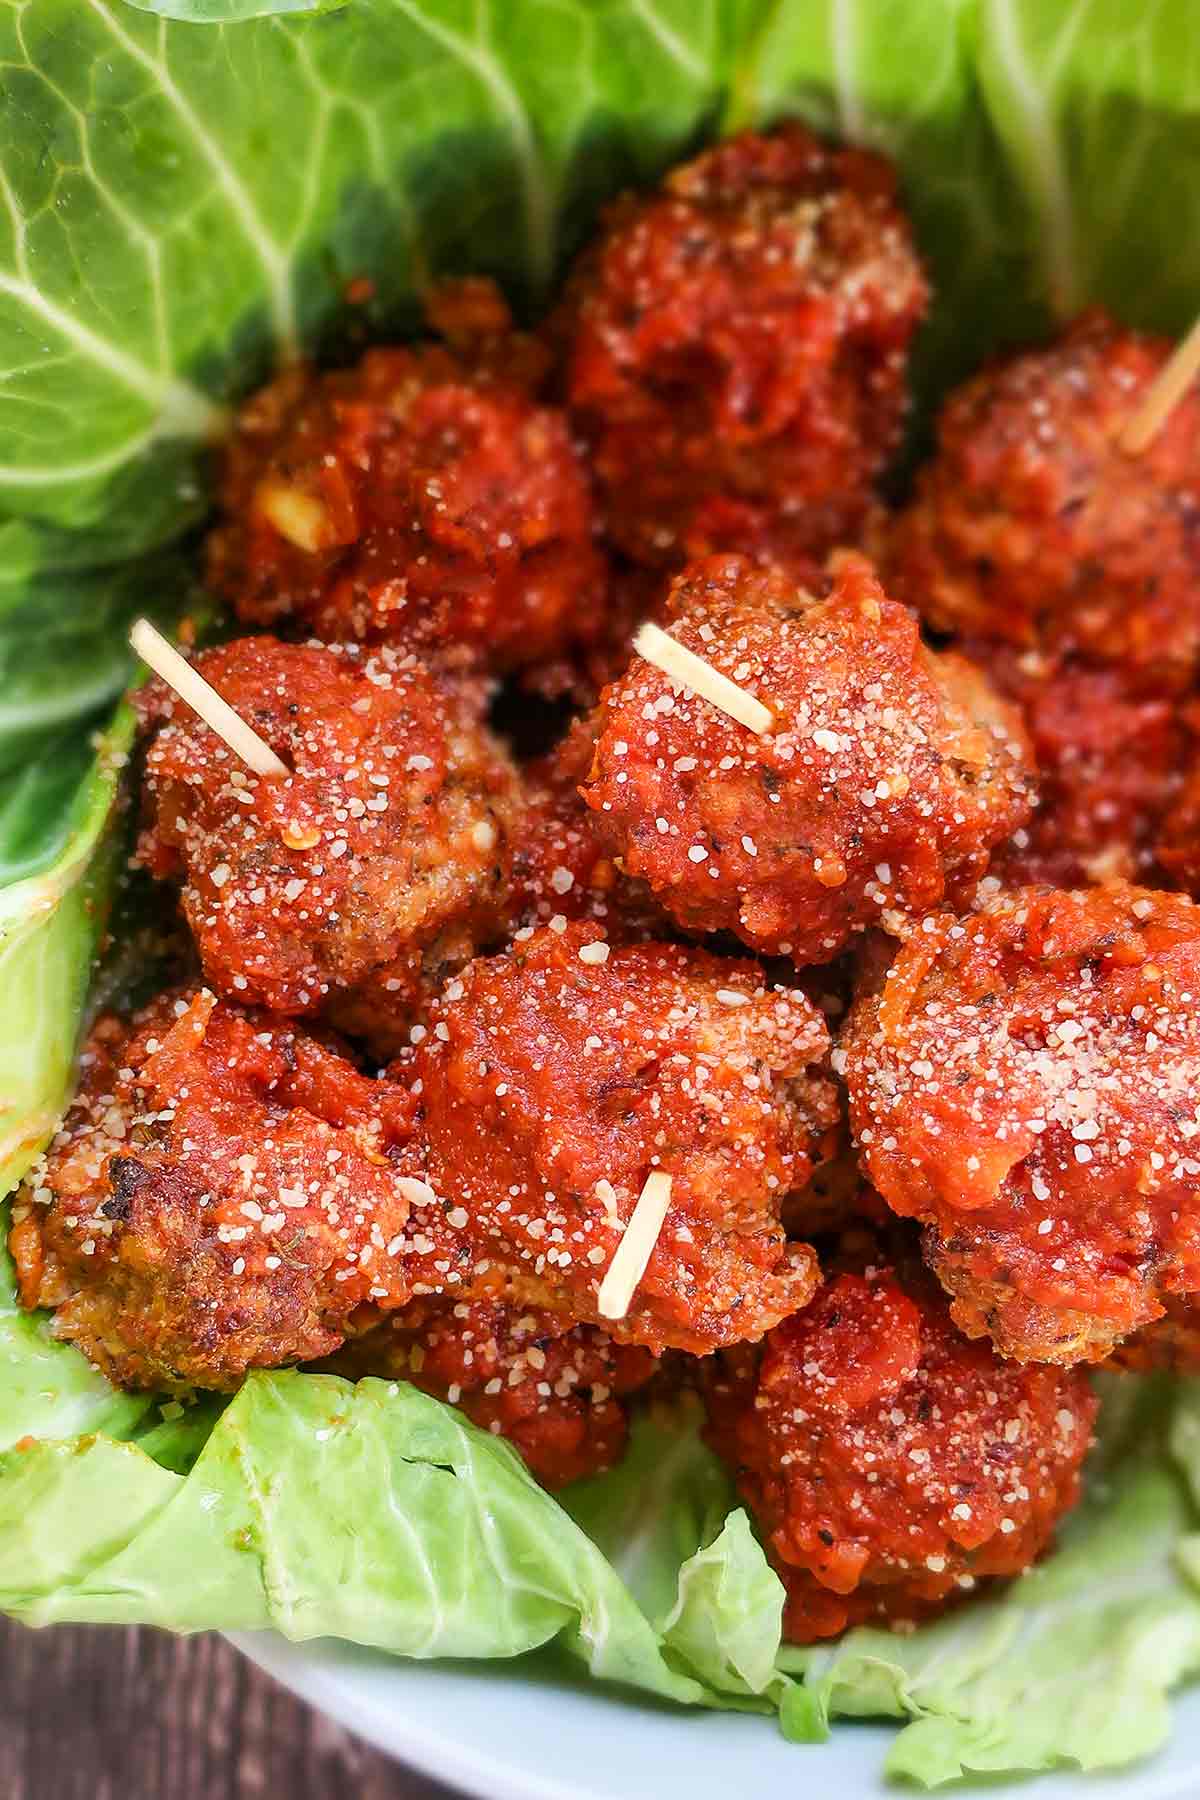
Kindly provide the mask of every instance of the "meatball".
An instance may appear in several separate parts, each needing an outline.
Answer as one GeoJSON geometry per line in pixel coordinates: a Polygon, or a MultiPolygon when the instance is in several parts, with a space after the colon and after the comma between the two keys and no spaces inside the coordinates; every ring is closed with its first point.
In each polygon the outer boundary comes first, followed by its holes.
{"type": "Polygon", "coordinates": [[[240,1011],[201,991],[159,997],[129,1024],[107,1014],[95,1026],[84,1051],[80,1089],[60,1131],[24,1183],[14,1206],[11,1240],[23,1305],[55,1308],[54,1335],[77,1344],[113,1381],[136,1389],[235,1388],[249,1370],[325,1356],[338,1347],[357,1308],[402,1304],[423,1287],[446,1285],[441,1268],[458,1244],[440,1209],[413,1211],[426,1190],[396,1171],[413,1127],[413,1101],[404,1088],[367,1079],[333,1046],[278,1018],[240,1011]]]}
{"type": "Polygon", "coordinates": [[[320,374],[307,367],[290,369],[246,403],[225,454],[219,496],[224,516],[208,540],[208,577],[246,622],[275,626],[289,619],[331,641],[357,639],[415,645],[459,664],[505,670],[552,657],[603,628],[606,575],[596,544],[590,483],[563,412],[536,399],[523,340],[506,357],[500,340],[486,355],[429,344],[371,350],[351,369],[320,374]]]}
{"type": "Polygon", "coordinates": [[[566,924],[526,934],[503,956],[475,962],[450,984],[397,1071],[421,1093],[427,1181],[437,1195],[454,1196],[463,1226],[482,1253],[477,1282],[491,1258],[499,1281],[517,1279],[522,1305],[543,1305],[583,1322],[601,1323],[598,1291],[650,1172],[664,1171],[672,1182],[667,1216],[625,1317],[605,1324],[618,1341],[699,1352],[757,1336],[807,1298],[816,1278],[811,1250],[786,1244],[779,1209],[791,1189],[803,1186],[838,1118],[834,1086],[825,1068],[829,1033],[816,1010],[800,992],[768,988],[758,966],[669,944],[610,946],[594,925],[566,924]]]}
{"type": "Polygon", "coordinates": [[[145,786],[148,819],[138,856],[155,875],[182,879],[182,902],[209,982],[224,994],[289,1015],[323,1014],[386,1050],[393,1048],[425,989],[499,933],[506,898],[518,785],[511,762],[480,725],[469,699],[393,648],[290,646],[264,636],[236,641],[200,655],[196,667],[291,767],[288,780],[259,779],[162,682],[151,683],[136,699],[148,739],[145,786]]]}
{"type": "Polygon", "coordinates": [[[1188,736],[1179,704],[1167,693],[1144,693],[1126,668],[1094,666],[1044,657],[1039,652],[973,644],[965,647],[1002,693],[1020,707],[1038,768],[1038,801],[1031,820],[993,857],[991,871],[1008,885],[1043,883],[1067,888],[1115,879],[1146,880],[1155,873],[1155,833],[1177,789],[1188,736]]]}
{"type": "Polygon", "coordinates": [[[1200,645],[1200,393],[1183,396],[1153,442],[1138,456],[1122,450],[1119,437],[1172,350],[1168,342],[1123,330],[1099,313],[1090,313],[1054,343],[991,365],[950,397],[941,416],[937,453],[920,477],[914,502],[897,523],[888,570],[900,594],[939,628],[1050,651],[1079,653],[1136,670],[1148,684],[1188,685],[1200,645]]]}
{"type": "Polygon", "coordinates": [[[551,331],[562,350],[565,399],[590,446],[612,539],[635,560],[668,567],[720,548],[762,552],[802,567],[836,545],[854,540],[870,508],[872,483],[899,442],[906,406],[906,352],[929,297],[888,163],[870,152],[830,149],[797,123],[765,135],[748,133],[719,145],[673,171],[654,195],[624,197],[609,211],[601,238],[580,258],[551,331]]]}
{"type": "Polygon", "coordinates": [[[863,927],[892,914],[921,914],[979,876],[991,848],[1027,817],[1026,748],[1017,716],[968,662],[926,650],[911,612],[888,598],[863,558],[841,557],[830,596],[816,602],[777,571],[754,570],[743,558],[716,556],[690,568],[674,585],[668,605],[672,636],[770,706],[774,730],[758,736],[642,659],[605,691],[592,724],[597,747],[583,794],[626,873],[641,879],[682,928],[695,932],[730,930],[760,953],[789,955],[799,964],[828,961],[863,927]]]}
{"type": "Polygon", "coordinates": [[[592,1326],[575,1326],[554,1313],[520,1311],[492,1301],[417,1300],[347,1346],[334,1365],[340,1372],[403,1379],[461,1408],[473,1423],[511,1441],[542,1485],[553,1489],[613,1466],[624,1454],[627,1437],[626,1398],[651,1380],[657,1361],[647,1349],[617,1344],[592,1326]]]}
{"type": "Polygon", "coordinates": [[[545,925],[554,920],[591,920],[602,926],[612,941],[670,937],[671,923],[654,902],[644,884],[621,873],[599,834],[595,817],[582,800],[578,787],[590,764],[594,745],[586,721],[579,721],[556,750],[523,770],[523,805],[513,835],[512,878],[509,918],[513,930],[545,925]]]}
{"type": "Polygon", "coordinates": [[[954,1319],[972,1337],[988,1333],[1005,1356],[1066,1363],[1104,1358],[1123,1337],[1162,1315],[1166,1295],[1200,1289],[1200,1008],[1200,909],[1183,897],[1118,885],[1076,893],[1031,888],[999,893],[974,917],[930,917],[909,939],[884,975],[868,981],[853,1009],[838,1057],[848,1084],[852,1124],[868,1174],[893,1209],[925,1223],[927,1254],[953,1300],[954,1319]]]}
{"type": "Polygon", "coordinates": [[[1021,1573],[1047,1548],[1056,1524],[1075,1501],[1097,1403],[1082,1372],[1004,1363],[989,1346],[964,1339],[953,1327],[942,1295],[918,1273],[871,1265],[829,1278],[811,1305],[771,1330],[760,1352],[740,1350],[718,1361],[707,1390],[710,1442],[731,1467],[786,1589],[785,1637],[800,1643],[833,1636],[853,1624],[885,1620],[902,1627],[936,1612],[984,1579],[1021,1573]]]}

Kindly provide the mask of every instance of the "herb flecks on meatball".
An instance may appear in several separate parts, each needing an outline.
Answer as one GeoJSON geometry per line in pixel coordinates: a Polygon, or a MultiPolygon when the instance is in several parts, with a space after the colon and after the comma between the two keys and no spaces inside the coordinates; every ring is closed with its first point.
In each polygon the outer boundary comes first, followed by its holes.
{"type": "Polygon", "coordinates": [[[54,1328],[121,1385],[139,1388],[235,1388],[249,1371],[325,1356],[337,1349],[357,1309],[399,1305],[424,1289],[445,1287],[468,1259],[441,1209],[421,1210],[424,1187],[400,1173],[415,1119],[412,1097],[394,1084],[366,1079],[338,1049],[285,1020],[240,1011],[202,991],[160,997],[130,1024],[103,1016],[84,1047],[81,1087],[59,1131],[17,1195],[11,1237],[23,1305],[55,1307],[54,1328]]]}
{"type": "Polygon", "coordinates": [[[565,398],[590,448],[610,536],[634,559],[668,567],[716,550],[738,550],[804,572],[836,545],[855,541],[872,504],[872,484],[897,445],[907,404],[906,361],[909,342],[926,309],[927,288],[887,162],[868,151],[829,148],[798,124],[766,134],[744,133],[672,171],[654,195],[628,195],[609,210],[600,238],[579,260],[551,329],[563,353],[565,398]]]}
{"type": "Polygon", "coordinates": [[[1022,352],[988,367],[949,397],[941,417],[937,452],[918,479],[916,498],[896,527],[887,568],[898,593],[939,629],[1121,665],[1150,682],[1178,689],[1190,684],[1200,652],[1200,400],[1194,389],[1180,398],[1152,442],[1137,456],[1121,448],[1120,437],[1172,351],[1169,342],[1123,329],[1092,312],[1051,345],[1022,352]]]}
{"type": "Polygon", "coordinates": [[[428,1181],[436,1194],[456,1196],[472,1240],[525,1301],[605,1326],[620,1341],[701,1352],[759,1334],[808,1298],[817,1277],[810,1249],[786,1243],[779,1212],[790,1190],[803,1186],[837,1120],[836,1092],[825,1070],[828,1036],[823,1019],[801,992],[769,988],[760,969],[750,963],[666,944],[610,945],[594,926],[562,922],[519,939],[505,955],[477,961],[451,983],[397,1071],[420,1092],[428,1181]],[[623,1319],[603,1321],[598,1292],[648,1177],[657,1170],[672,1180],[666,1219],[623,1319]]]}
{"type": "Polygon", "coordinates": [[[816,601],[778,571],[758,570],[739,557],[714,557],[690,568],[675,583],[667,609],[671,636],[769,707],[774,728],[758,735],[639,657],[604,693],[591,725],[597,745],[584,796],[622,869],[646,882],[656,900],[688,931],[734,931],[750,948],[806,964],[833,959],[856,933],[895,914],[918,916],[970,884],[985,868],[988,851],[1028,816],[1027,752],[1018,717],[971,664],[924,648],[912,613],[887,597],[864,558],[843,556],[828,598],[816,601]]]}
{"type": "Polygon", "coordinates": [[[606,572],[596,547],[590,480],[563,413],[536,398],[542,358],[530,341],[504,334],[494,318],[477,347],[461,332],[455,350],[434,344],[372,349],[351,369],[322,373],[303,367],[287,371],[246,403],[225,454],[219,496],[224,516],[208,540],[209,578],[246,622],[277,627],[290,621],[330,641],[357,639],[413,645],[458,665],[504,670],[550,659],[602,635],[606,572]]]}
{"type": "Polygon", "coordinates": [[[395,1046],[427,989],[498,934],[508,891],[511,833],[517,806],[516,776],[508,757],[481,725],[471,696],[432,675],[414,656],[388,648],[290,646],[264,636],[234,641],[197,657],[197,669],[289,765],[288,780],[262,779],[245,770],[227,746],[162,682],[153,682],[136,698],[147,741],[145,787],[146,821],[138,856],[155,875],[182,881],[182,901],[209,983],[231,998],[294,1016],[321,1014],[386,1050],[395,1046]]]}
{"type": "Polygon", "coordinates": [[[992,858],[991,870],[1007,887],[1041,883],[1067,888],[1120,879],[1154,884],[1156,872],[1155,837],[1178,790],[1190,738],[1185,709],[1169,692],[1147,692],[1135,673],[1121,666],[1093,665],[1006,646],[970,644],[962,646],[1004,696],[1020,707],[1037,767],[1037,802],[1032,816],[992,858]]]}
{"type": "Polygon", "coordinates": [[[786,1589],[785,1637],[803,1643],[835,1635],[856,1622],[908,1626],[970,1592],[983,1580],[1021,1573],[1047,1548],[1057,1523],[1078,1497],[1080,1465],[1088,1445],[1097,1403],[1082,1372],[1005,1363],[988,1345],[966,1340],[954,1329],[944,1299],[921,1272],[870,1265],[829,1278],[811,1306],[774,1328],[760,1350],[739,1350],[713,1362],[706,1389],[710,1442],[731,1467],[786,1589]]]}
{"type": "Polygon", "coordinates": [[[1028,888],[995,895],[977,915],[930,917],[856,1001],[838,1057],[848,1081],[853,1126],[866,1171],[894,1210],[924,1222],[927,1255],[953,1301],[954,1319],[972,1336],[988,1334],[1006,1356],[1066,1363],[1103,1359],[1122,1338],[1161,1315],[1167,1295],[1200,1289],[1200,910],[1186,898],[1117,885],[1080,892],[1028,888]]]}

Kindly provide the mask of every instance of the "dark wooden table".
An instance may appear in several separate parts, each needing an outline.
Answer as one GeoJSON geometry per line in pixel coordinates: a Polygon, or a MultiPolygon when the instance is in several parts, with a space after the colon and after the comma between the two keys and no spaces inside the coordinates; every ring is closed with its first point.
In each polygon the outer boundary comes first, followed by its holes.
{"type": "Polygon", "coordinates": [[[453,1800],[449,1790],[380,1756],[297,1701],[213,1635],[179,1639],[147,1630],[62,1627],[33,1632],[0,1620],[0,1693],[4,1719],[0,1735],[0,1797],[4,1800],[258,1800],[453,1800]]]}

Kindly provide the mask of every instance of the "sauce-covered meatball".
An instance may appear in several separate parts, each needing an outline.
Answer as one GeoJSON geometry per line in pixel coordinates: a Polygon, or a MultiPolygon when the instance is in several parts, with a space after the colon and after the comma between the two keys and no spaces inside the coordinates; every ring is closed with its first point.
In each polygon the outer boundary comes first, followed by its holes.
{"type": "Polygon", "coordinates": [[[459,1408],[478,1426],[511,1441],[542,1485],[553,1489],[613,1466],[624,1453],[628,1431],[625,1399],[653,1378],[657,1360],[644,1348],[617,1344],[593,1326],[574,1326],[558,1315],[479,1300],[417,1300],[347,1346],[334,1364],[341,1372],[406,1380],[459,1408]]]}
{"type": "Polygon", "coordinates": [[[591,725],[597,745],[584,797],[625,872],[646,882],[655,898],[688,931],[730,930],[760,953],[789,955],[799,964],[831,960],[857,931],[895,912],[918,915],[979,876],[991,846],[1008,836],[1028,814],[1025,746],[1018,718],[971,663],[924,648],[911,611],[888,598],[863,558],[842,557],[829,598],[817,602],[777,571],[759,570],[737,557],[713,557],[683,573],[671,591],[670,635],[768,706],[775,720],[770,733],[756,734],[640,657],[604,694],[591,725]]]}
{"type": "Polygon", "coordinates": [[[209,981],[225,995],[289,1015],[322,1014],[387,1050],[429,986],[499,932],[508,887],[509,841],[517,804],[516,775],[507,756],[482,727],[470,698],[430,674],[414,657],[389,648],[288,646],[264,636],[223,645],[197,658],[199,671],[284,760],[292,772],[286,780],[259,779],[163,682],[152,682],[136,699],[147,738],[145,790],[148,822],[138,845],[142,862],[159,877],[182,879],[182,903],[209,981]]]}
{"type": "Polygon", "coordinates": [[[440,1285],[457,1242],[440,1209],[415,1213],[409,1197],[425,1193],[392,1165],[411,1135],[414,1105],[403,1088],[363,1077],[337,1049],[282,1020],[237,1010],[202,990],[156,1000],[130,1024],[107,1015],[96,1024],[84,1051],[80,1090],[59,1132],[27,1178],[14,1206],[11,1240],[23,1305],[55,1307],[54,1332],[77,1345],[116,1382],[139,1388],[235,1388],[249,1370],[325,1356],[339,1347],[355,1309],[402,1304],[424,1285],[440,1285]]]}
{"type": "Polygon", "coordinates": [[[897,445],[906,408],[905,353],[927,303],[927,289],[886,161],[865,151],[831,149],[795,123],[767,135],[743,134],[673,170],[655,195],[625,197],[610,210],[600,239],[583,254],[553,327],[563,351],[566,400],[589,443],[611,537],[636,560],[670,566],[716,549],[737,549],[802,567],[840,543],[854,542],[870,507],[872,483],[897,445]]]}
{"type": "Polygon", "coordinates": [[[361,639],[415,645],[462,664],[506,670],[555,656],[577,641],[587,642],[602,627],[606,576],[595,542],[590,482],[563,412],[538,401],[528,379],[529,352],[520,342],[507,357],[492,343],[486,356],[429,344],[370,350],[354,368],[321,374],[304,367],[288,370],[246,404],[225,455],[219,496],[224,515],[208,541],[209,578],[248,623],[277,625],[290,619],[330,641],[361,639]]]}
{"type": "Polygon", "coordinates": [[[983,371],[950,397],[941,416],[937,453],[919,479],[916,497],[894,534],[888,568],[899,594],[939,628],[1051,651],[1080,653],[1138,670],[1148,681],[1187,685],[1200,652],[1200,399],[1194,390],[1180,400],[1153,441],[1137,456],[1121,448],[1120,436],[1172,350],[1168,342],[1123,330],[1098,314],[1089,314],[1055,343],[1007,359],[983,371]]]}
{"type": "Polygon", "coordinates": [[[964,647],[1006,697],[1020,707],[1038,768],[1037,802],[1032,816],[993,857],[990,871],[1010,886],[1043,883],[1066,888],[1117,879],[1150,881],[1155,872],[1155,835],[1178,787],[1189,738],[1180,704],[1168,693],[1144,691],[1128,669],[1054,660],[1035,651],[972,644],[964,647]]]}
{"type": "Polygon", "coordinates": [[[989,1578],[1019,1574],[1047,1548],[1057,1523],[1077,1498],[1080,1469],[1097,1405],[1082,1372],[1005,1363],[988,1345],[969,1342],[953,1327],[943,1296],[918,1273],[870,1265],[829,1279],[811,1306],[772,1329],[760,1351],[740,1350],[718,1360],[707,1385],[710,1442],[731,1467],[786,1589],[785,1637],[801,1643],[835,1635],[854,1623],[886,1621],[902,1627],[936,1612],[989,1578]]]}
{"type": "Polygon", "coordinates": [[[811,1251],[786,1244],[779,1214],[785,1195],[804,1184],[838,1115],[833,1085],[824,1068],[829,1040],[824,1021],[802,993],[767,987],[761,970],[749,963],[664,944],[611,946],[593,925],[564,925],[524,935],[505,955],[475,962],[450,983],[399,1069],[420,1091],[428,1181],[437,1195],[452,1197],[481,1256],[518,1279],[522,1301],[606,1326],[620,1341],[702,1352],[755,1336],[807,1299],[816,1278],[811,1251]],[[648,1177],[655,1170],[672,1178],[666,1217],[624,1317],[603,1321],[598,1292],[648,1177]]]}
{"type": "Polygon", "coordinates": [[[1185,898],[1116,885],[1076,893],[1030,888],[997,894],[977,915],[929,917],[855,1003],[841,1049],[855,1133],[869,1176],[895,1211],[925,1223],[927,1254],[953,1301],[954,1319],[971,1337],[987,1333],[1008,1357],[1063,1362],[1102,1359],[1122,1337],[1162,1315],[1164,1295],[1200,1289],[1200,909],[1185,898]]]}

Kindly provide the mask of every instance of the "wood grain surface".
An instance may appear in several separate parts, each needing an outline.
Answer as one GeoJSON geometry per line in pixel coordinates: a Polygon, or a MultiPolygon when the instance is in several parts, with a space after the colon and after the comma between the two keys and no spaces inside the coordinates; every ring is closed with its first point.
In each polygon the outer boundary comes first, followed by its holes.
{"type": "Polygon", "coordinates": [[[0,1735],[0,1797],[4,1800],[258,1800],[453,1800],[449,1790],[382,1757],[293,1698],[216,1636],[177,1638],[143,1629],[58,1627],[35,1632],[0,1620],[0,1688],[3,1692],[4,1725],[0,1735]]]}

